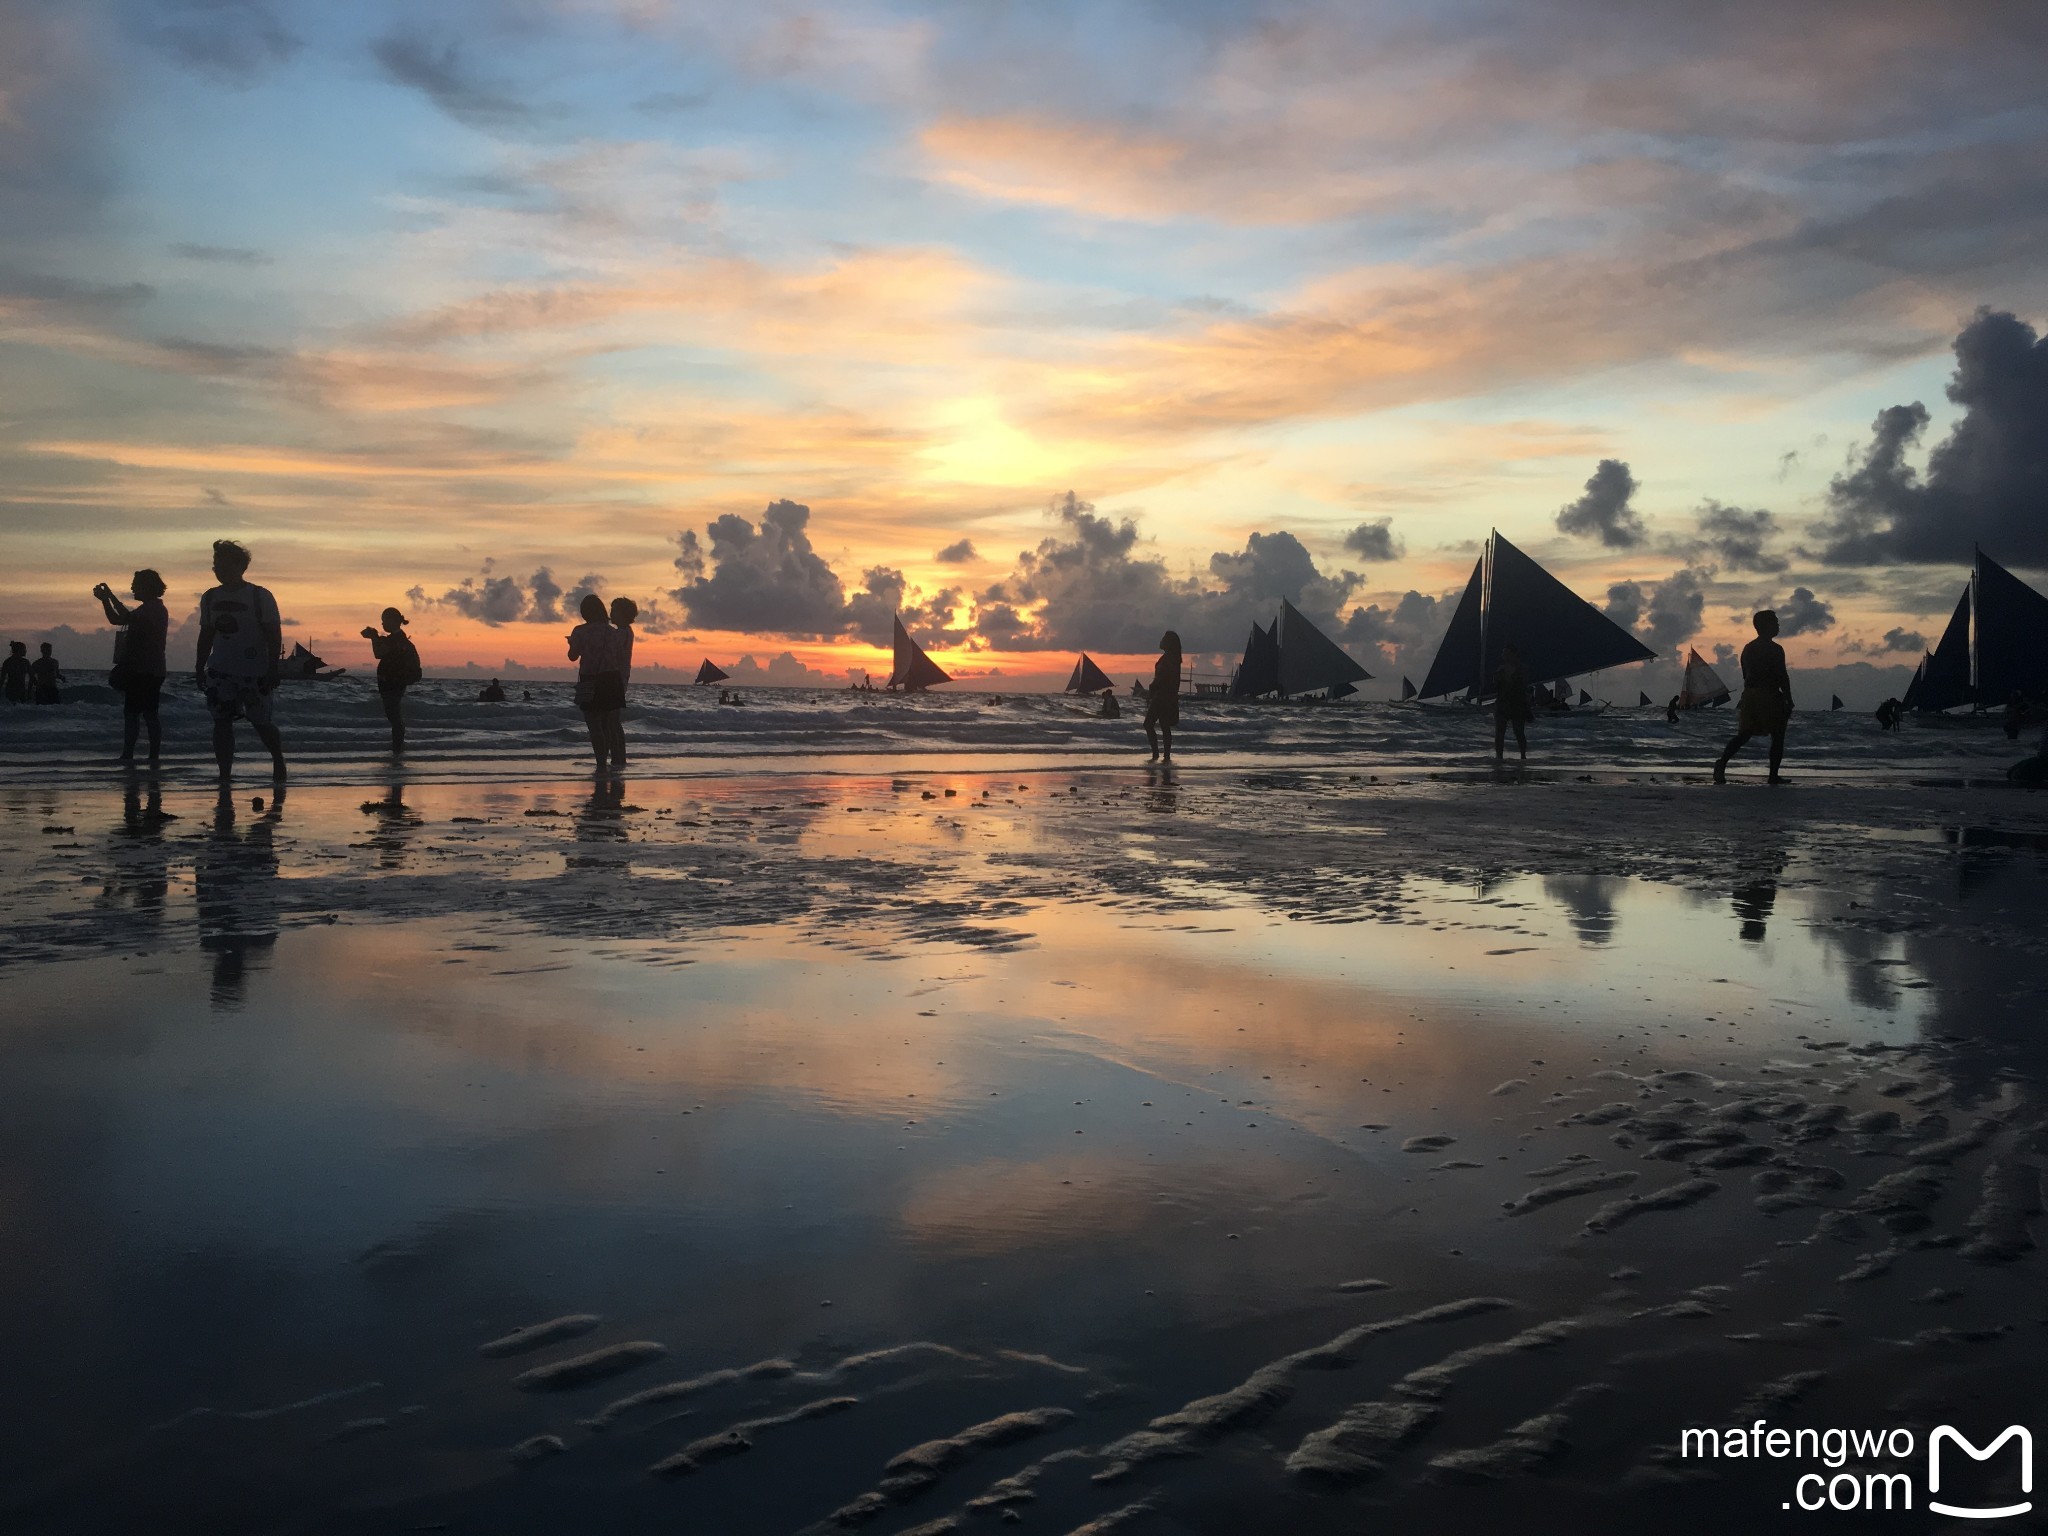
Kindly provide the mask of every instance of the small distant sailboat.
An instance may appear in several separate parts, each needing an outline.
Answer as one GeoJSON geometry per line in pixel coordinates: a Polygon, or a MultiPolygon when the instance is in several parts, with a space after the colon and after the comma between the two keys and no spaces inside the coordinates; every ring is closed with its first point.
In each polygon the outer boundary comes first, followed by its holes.
{"type": "Polygon", "coordinates": [[[1646,708],[1655,707],[1652,701],[1646,692],[1639,690],[1639,698],[1638,707],[1642,707],[1646,708]]]}
{"type": "Polygon", "coordinates": [[[1590,705],[1594,702],[1593,696],[1585,688],[1581,687],[1579,691],[1578,700],[1578,704],[1582,707],[1590,705]]]}
{"type": "Polygon", "coordinates": [[[1411,701],[1416,697],[1417,693],[1416,687],[1408,677],[1404,675],[1401,680],[1401,692],[1400,697],[1403,702],[1411,701]]]}
{"type": "Polygon", "coordinates": [[[1730,696],[1730,690],[1715,670],[1699,654],[1696,649],[1689,648],[1679,696],[1679,708],[1688,710],[1718,705],[1726,702],[1730,696]]]}
{"type": "Polygon", "coordinates": [[[1114,685],[1112,681],[1087,654],[1083,653],[1077,662],[1066,684],[1065,693],[1095,694],[1113,690],[1114,685]]]}
{"type": "Polygon", "coordinates": [[[347,668],[329,668],[324,660],[302,643],[295,642],[291,652],[279,663],[279,677],[286,680],[322,681],[335,679],[345,675],[347,668]]]}
{"type": "Polygon", "coordinates": [[[694,685],[701,686],[727,680],[730,675],[707,658],[704,659],[694,680],[694,685]]]}
{"type": "Polygon", "coordinates": [[[1968,582],[1934,651],[1924,659],[1902,704],[1918,713],[1939,713],[1964,704],[1975,704],[1979,710],[2001,704],[2015,692],[2031,698],[2048,692],[2048,598],[1976,548],[1968,582]]]}
{"type": "Polygon", "coordinates": [[[1293,603],[1283,599],[1281,615],[1268,627],[1254,623],[1243,658],[1228,688],[1232,697],[1253,698],[1276,694],[1282,698],[1316,696],[1333,701],[1356,693],[1355,683],[1370,679],[1371,674],[1317,628],[1293,603]]]}
{"type": "Polygon", "coordinates": [[[1831,695],[1830,711],[1840,711],[1844,706],[1843,702],[1838,695],[1831,695]]]}
{"type": "Polygon", "coordinates": [[[937,665],[909,635],[898,616],[893,621],[893,668],[885,689],[892,692],[922,692],[930,687],[952,681],[950,675],[937,665]]]}
{"type": "Polygon", "coordinates": [[[1656,654],[1627,630],[1581,598],[1495,531],[1481,554],[1418,697],[1427,699],[1461,692],[1474,700],[1490,698],[1505,646],[1513,643],[1530,678],[1557,678],[1650,659],[1656,654]]]}

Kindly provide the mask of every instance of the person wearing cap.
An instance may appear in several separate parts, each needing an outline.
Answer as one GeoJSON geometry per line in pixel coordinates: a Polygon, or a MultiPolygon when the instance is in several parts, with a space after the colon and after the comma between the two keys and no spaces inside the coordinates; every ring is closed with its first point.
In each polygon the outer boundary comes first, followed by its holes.
{"type": "Polygon", "coordinates": [[[422,667],[416,647],[405,631],[407,620],[400,610],[388,606],[381,614],[382,632],[367,626],[360,632],[370,643],[377,661],[376,680],[379,698],[391,729],[393,757],[404,756],[406,736],[402,707],[405,690],[422,678],[422,667]]]}

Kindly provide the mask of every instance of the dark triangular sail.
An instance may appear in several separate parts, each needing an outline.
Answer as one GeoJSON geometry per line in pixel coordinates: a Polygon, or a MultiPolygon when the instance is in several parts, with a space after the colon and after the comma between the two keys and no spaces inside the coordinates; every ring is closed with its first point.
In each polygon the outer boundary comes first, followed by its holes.
{"type": "Polygon", "coordinates": [[[1415,698],[1417,694],[1417,689],[1410,679],[1404,675],[1401,680],[1401,700],[1406,701],[1415,698]]]}
{"type": "Polygon", "coordinates": [[[1371,678],[1371,674],[1310,622],[1292,603],[1283,599],[1279,628],[1278,686],[1281,692],[1289,695],[1329,690],[1332,697],[1345,696],[1336,690],[1356,691],[1345,686],[1371,678]]]}
{"type": "Polygon", "coordinates": [[[898,616],[893,621],[893,667],[888,687],[907,691],[922,691],[930,686],[951,682],[950,675],[932,661],[908,634],[898,616]]]}
{"type": "Polygon", "coordinates": [[[1652,701],[1647,693],[1639,690],[1639,707],[1653,707],[1652,701]]]}
{"type": "Polygon", "coordinates": [[[1512,644],[1518,649],[1525,673],[1531,677],[1559,677],[1654,658],[1656,653],[1624,628],[1579,597],[1496,531],[1491,540],[1484,624],[1484,691],[1489,693],[1505,647],[1512,644]]]}
{"type": "Polygon", "coordinates": [[[1920,696],[1924,687],[1924,679],[1929,658],[1924,652],[1923,657],[1917,666],[1906,690],[1904,698],[1900,701],[1902,709],[1909,710],[1918,710],[1920,696]]]}
{"type": "Polygon", "coordinates": [[[1934,651],[1927,657],[1918,680],[1918,695],[1913,702],[1913,709],[1928,712],[1940,712],[1971,701],[1970,635],[1972,611],[1972,589],[1966,586],[1934,651]]]}
{"type": "Polygon", "coordinates": [[[1484,555],[1475,567],[1418,696],[1427,698],[1480,689],[1483,661],[1484,555]]]}
{"type": "Polygon", "coordinates": [[[1838,695],[1831,695],[1830,711],[1838,711],[1844,707],[1843,702],[1838,695]]]}
{"type": "Polygon", "coordinates": [[[1262,627],[1254,621],[1242,660],[1232,680],[1230,692],[1233,697],[1257,697],[1277,691],[1279,687],[1280,658],[1277,620],[1273,625],[1262,627]]]}
{"type": "Polygon", "coordinates": [[[1094,693],[1113,689],[1113,683],[1087,654],[1083,652],[1076,664],[1066,686],[1066,693],[1094,693]]]}
{"type": "Polygon", "coordinates": [[[2014,692],[2028,698],[2048,693],[2048,599],[1995,561],[1978,550],[1974,571],[1975,635],[1974,660],[1975,700],[1988,707],[2003,705],[2014,692]]]}
{"type": "Polygon", "coordinates": [[[729,674],[705,658],[693,682],[698,685],[704,685],[729,679],[729,674]]]}
{"type": "Polygon", "coordinates": [[[1594,702],[1593,697],[1590,692],[1582,687],[1579,691],[1578,702],[1580,706],[1584,706],[1589,705],[1594,702]]]}

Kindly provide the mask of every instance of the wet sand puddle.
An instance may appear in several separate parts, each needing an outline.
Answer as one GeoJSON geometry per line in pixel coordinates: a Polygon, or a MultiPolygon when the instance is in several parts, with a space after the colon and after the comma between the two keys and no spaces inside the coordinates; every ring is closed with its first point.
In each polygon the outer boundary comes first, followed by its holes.
{"type": "Polygon", "coordinates": [[[960,777],[889,782],[339,791],[137,805],[66,795],[14,805],[4,857],[17,949],[0,978],[7,1350],[18,1369],[1,1506],[12,1529],[939,1531],[1241,1530],[1719,1528],[1777,1519],[1796,1470],[1679,1458],[1684,1426],[2023,1420],[2044,1360],[2040,1260],[2039,854],[2023,817],[1990,838],[1923,825],[1874,839],[1858,815],[1736,803],[1720,840],[1646,836],[1670,810],[1647,796],[1591,823],[1569,795],[1487,805],[1364,795],[1337,780],[1025,783],[960,777]],[[1273,848],[1275,814],[1307,830],[1273,848]]]}

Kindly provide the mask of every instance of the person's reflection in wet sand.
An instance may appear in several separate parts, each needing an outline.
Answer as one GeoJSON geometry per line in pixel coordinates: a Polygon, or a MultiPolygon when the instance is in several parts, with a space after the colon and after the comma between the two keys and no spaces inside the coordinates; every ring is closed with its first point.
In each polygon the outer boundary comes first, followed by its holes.
{"type": "Polygon", "coordinates": [[[1146,765],[1146,786],[1145,803],[1148,810],[1156,813],[1173,814],[1179,809],[1179,788],[1177,770],[1171,762],[1158,762],[1146,765]]]}
{"type": "Polygon", "coordinates": [[[1767,876],[1736,887],[1732,894],[1734,910],[1740,921],[1740,936],[1745,942],[1760,943],[1766,938],[1769,921],[1773,913],[1778,890],[1778,880],[1773,876],[1767,876]]]}
{"type": "Polygon", "coordinates": [[[110,837],[109,858],[111,873],[102,890],[101,905],[126,913],[122,943],[140,942],[145,948],[160,930],[169,884],[170,848],[165,837],[165,824],[177,818],[162,809],[162,783],[157,773],[129,773],[124,781],[122,823],[110,837]]]}
{"type": "Polygon", "coordinates": [[[422,817],[404,803],[404,785],[393,783],[382,800],[365,802],[361,808],[364,813],[379,818],[368,837],[368,846],[377,852],[377,867],[383,870],[397,870],[404,866],[412,833],[423,825],[422,817]]]}
{"type": "Polygon", "coordinates": [[[244,1002],[245,975],[251,951],[266,951],[277,942],[278,865],[273,838],[285,805],[285,790],[280,784],[266,806],[261,796],[251,799],[252,816],[246,829],[238,832],[235,796],[224,786],[217,799],[212,827],[194,862],[195,895],[201,948],[215,958],[211,997],[215,1008],[236,1009],[244,1002]]]}
{"type": "Polygon", "coordinates": [[[612,846],[628,843],[628,835],[623,813],[625,786],[621,779],[601,778],[594,782],[590,795],[575,819],[574,838],[581,848],[566,857],[567,867],[615,870],[622,867],[626,856],[623,851],[612,846]]]}

